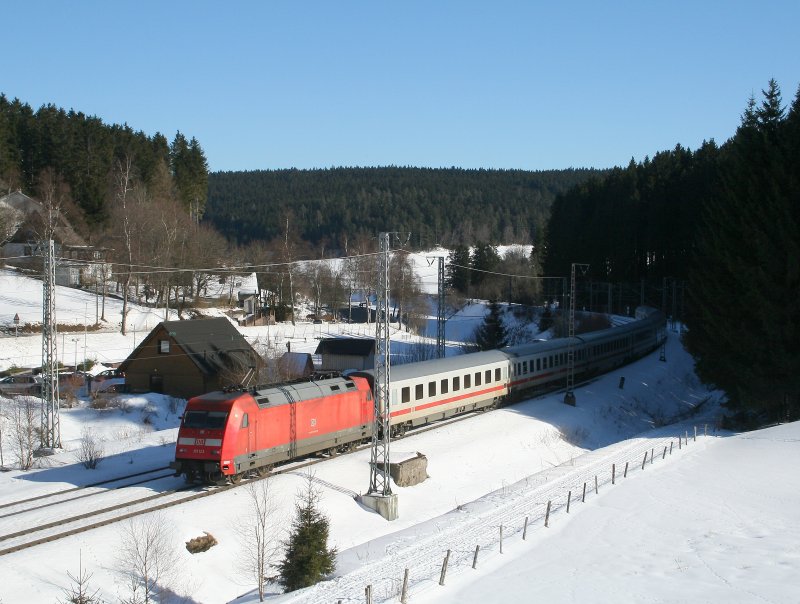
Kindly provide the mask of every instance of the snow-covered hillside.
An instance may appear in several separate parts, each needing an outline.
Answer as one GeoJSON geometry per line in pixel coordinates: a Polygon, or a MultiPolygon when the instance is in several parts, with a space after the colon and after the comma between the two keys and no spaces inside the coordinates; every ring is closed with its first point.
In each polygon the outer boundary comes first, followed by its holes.
{"type": "MultiPolygon", "coordinates": [[[[270,593],[270,602],[363,602],[365,586],[373,585],[373,601],[397,601],[404,568],[410,568],[410,602],[570,601],[796,601],[792,578],[800,571],[798,485],[791,469],[791,454],[800,436],[795,425],[739,436],[714,431],[719,415],[716,393],[708,392],[693,375],[691,358],[683,351],[676,334],[670,333],[664,363],[657,353],[576,389],[578,407],[565,406],[558,392],[395,441],[392,451],[426,454],[429,478],[418,486],[392,489],[399,495],[399,519],[391,523],[360,506],[352,496],[367,490],[369,451],[334,458],[314,466],[314,478],[331,525],[331,543],[340,551],[334,579],[295,594],[270,593]],[[438,585],[442,560],[448,548],[452,551],[444,587],[438,585]],[[542,526],[547,500],[553,503],[548,529],[542,526]],[[689,431],[689,443],[678,449],[677,436],[689,431]],[[471,569],[475,546],[480,545],[478,569],[471,569]],[[589,483],[585,504],[578,497],[584,481],[589,483]],[[525,542],[521,534],[526,515],[530,522],[525,542]],[[564,507],[570,490],[573,504],[568,516],[564,507]],[[503,555],[499,553],[500,525],[504,528],[503,555]],[[641,471],[642,455],[656,453],[641,471]],[[692,438],[694,425],[701,427],[697,443],[692,438]],[[611,486],[611,464],[615,464],[616,484],[611,486]],[[595,496],[593,476],[598,475],[599,494],[595,496]],[[626,462],[630,464],[627,477],[619,477],[626,462]],[[678,416],[680,425],[667,425],[678,416]]],[[[126,410],[62,409],[61,420],[64,451],[44,460],[46,468],[0,473],[0,504],[118,475],[165,465],[173,456],[178,410],[165,396],[130,397],[126,410]],[[106,457],[94,471],[77,463],[76,449],[86,426],[104,443],[106,457]]],[[[243,558],[236,528],[248,522],[248,497],[241,487],[160,512],[179,561],[171,588],[187,602],[257,602],[253,583],[235,570],[243,558]],[[208,531],[220,542],[202,554],[188,554],[183,543],[208,531]]],[[[118,553],[125,528],[121,523],[0,557],[0,601],[4,604],[57,601],[78,570],[78,554],[105,602],[129,596],[118,553]]],[[[296,494],[306,480],[300,471],[267,479],[275,507],[275,527],[288,527],[296,494]]],[[[245,329],[247,338],[293,339],[293,349],[312,348],[321,334],[339,326],[306,325],[245,329]]],[[[132,347],[131,336],[106,343],[97,338],[122,336],[89,333],[87,346],[110,360],[121,360],[132,347]]],[[[0,359],[13,357],[22,338],[0,337],[0,359]]],[[[13,531],[15,518],[0,511],[0,536],[13,531]]],[[[82,316],[86,302],[79,299],[72,312],[82,316]]],[[[36,336],[30,336],[30,355],[37,354],[36,336]]],[[[4,439],[7,466],[11,454],[4,439]]],[[[405,334],[395,333],[400,345],[405,334]]]]}

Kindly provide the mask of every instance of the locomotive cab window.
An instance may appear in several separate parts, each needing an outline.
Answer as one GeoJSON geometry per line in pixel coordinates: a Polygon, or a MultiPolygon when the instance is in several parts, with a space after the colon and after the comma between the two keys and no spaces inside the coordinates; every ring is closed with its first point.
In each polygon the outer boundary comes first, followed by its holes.
{"type": "Polygon", "coordinates": [[[423,384],[417,384],[415,387],[415,400],[421,400],[424,396],[424,388],[423,384]]]}
{"type": "Polygon", "coordinates": [[[227,419],[228,413],[224,411],[209,411],[193,410],[185,413],[183,421],[183,426],[189,428],[219,429],[224,427],[227,419]]]}
{"type": "Polygon", "coordinates": [[[243,414],[241,426],[243,428],[247,428],[249,425],[249,418],[247,413],[243,414]]]}
{"type": "Polygon", "coordinates": [[[402,403],[406,403],[410,402],[410,387],[403,387],[401,391],[401,401],[402,403]]]}

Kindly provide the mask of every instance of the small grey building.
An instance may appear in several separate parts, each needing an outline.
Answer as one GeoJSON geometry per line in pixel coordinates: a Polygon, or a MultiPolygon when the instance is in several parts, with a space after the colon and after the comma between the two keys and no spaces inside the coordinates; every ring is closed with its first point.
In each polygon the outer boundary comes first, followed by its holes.
{"type": "Polygon", "coordinates": [[[374,338],[331,338],[321,340],[314,353],[321,357],[321,371],[343,371],[349,369],[361,370],[374,368],[375,344],[374,338]]]}

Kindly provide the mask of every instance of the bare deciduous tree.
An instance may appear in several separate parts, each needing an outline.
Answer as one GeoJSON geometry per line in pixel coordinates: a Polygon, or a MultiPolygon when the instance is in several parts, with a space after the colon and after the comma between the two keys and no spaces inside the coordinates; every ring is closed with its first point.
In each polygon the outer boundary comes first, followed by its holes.
{"type": "Polygon", "coordinates": [[[78,459],[86,469],[95,469],[103,458],[104,452],[104,448],[102,443],[90,428],[86,427],[82,431],[81,438],[79,442],[79,447],[76,455],[78,459]]]}
{"type": "Polygon", "coordinates": [[[137,517],[124,524],[122,530],[122,540],[119,551],[119,566],[120,572],[128,582],[129,596],[126,602],[140,602],[144,604],[160,600],[161,594],[170,593],[172,584],[178,573],[178,559],[170,526],[164,516],[157,512],[143,516],[137,517]]]}
{"type": "Polygon", "coordinates": [[[264,589],[268,579],[267,573],[281,553],[280,533],[281,525],[275,518],[276,508],[269,486],[269,480],[263,479],[247,484],[245,488],[248,495],[249,507],[248,512],[236,526],[236,530],[241,547],[242,573],[247,580],[255,580],[258,585],[259,601],[264,601],[264,589]]]}
{"type": "Polygon", "coordinates": [[[21,470],[28,470],[33,466],[34,452],[39,443],[38,426],[39,407],[38,399],[28,396],[20,396],[10,405],[11,442],[17,464],[21,470]]]}

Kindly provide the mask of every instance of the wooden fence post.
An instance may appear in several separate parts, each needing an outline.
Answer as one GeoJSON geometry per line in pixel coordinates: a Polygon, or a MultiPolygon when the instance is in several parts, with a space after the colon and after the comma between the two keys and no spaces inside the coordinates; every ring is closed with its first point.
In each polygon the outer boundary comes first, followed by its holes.
{"type": "Polygon", "coordinates": [[[653,463],[654,455],[654,448],[652,448],[651,451],[650,463],[652,464],[653,463]]]}
{"type": "Polygon", "coordinates": [[[523,534],[522,539],[525,540],[526,538],[528,523],[528,516],[526,516],[525,519],[524,523],[523,534]]]}
{"type": "Polygon", "coordinates": [[[571,491],[572,490],[568,491],[568,496],[566,509],[566,513],[569,513],[570,508],[571,496],[571,491]]]}
{"type": "Polygon", "coordinates": [[[584,481],[583,486],[582,502],[585,502],[586,486],[586,481],[585,483],[584,481]]]}
{"type": "Polygon", "coordinates": [[[644,456],[641,469],[644,470],[647,459],[647,453],[646,450],[644,456]]]}
{"type": "Polygon", "coordinates": [[[625,466],[624,473],[623,477],[626,478],[627,476],[627,474],[629,462],[626,462],[625,466]]]}
{"type": "Polygon", "coordinates": [[[503,552],[503,525],[500,525],[500,532],[499,551],[501,555],[503,552]]]}
{"type": "Polygon", "coordinates": [[[662,460],[665,459],[667,450],[667,448],[665,445],[664,450],[662,456],[662,460]]]}
{"type": "Polygon", "coordinates": [[[407,604],[407,593],[409,573],[409,569],[405,568],[400,602],[403,604],[407,604]]]}
{"type": "Polygon", "coordinates": [[[595,486],[595,490],[596,496],[598,493],[598,479],[596,474],[594,478],[595,486]]]}
{"type": "Polygon", "coordinates": [[[451,551],[449,548],[443,561],[440,577],[439,585],[442,586],[445,584],[445,579],[449,558],[451,551]]]}
{"type": "Polygon", "coordinates": [[[707,436],[707,424],[708,423],[704,424],[704,436],[708,437],[707,436]]]}
{"type": "Polygon", "coordinates": [[[549,517],[551,506],[551,501],[549,500],[547,504],[546,514],[545,519],[545,524],[544,522],[545,527],[549,527],[549,517]]]}
{"type": "Polygon", "coordinates": [[[373,586],[369,585],[365,588],[365,592],[366,604],[372,604],[372,587],[373,586]]]}
{"type": "Polygon", "coordinates": [[[672,454],[673,444],[672,440],[670,443],[669,450],[670,455],[672,454]]]}
{"type": "Polygon", "coordinates": [[[476,569],[477,566],[478,556],[480,546],[476,545],[473,561],[472,568],[476,569]]]}
{"type": "Polygon", "coordinates": [[[616,484],[615,483],[615,464],[612,464],[612,485],[616,484]]]}
{"type": "Polygon", "coordinates": [[[679,449],[680,451],[682,448],[682,439],[680,435],[678,435],[679,449]]]}
{"type": "Polygon", "coordinates": [[[685,443],[688,447],[688,430],[685,430],[685,443]]]}
{"type": "Polygon", "coordinates": [[[695,424],[694,428],[694,432],[693,441],[696,442],[697,436],[697,427],[695,424]]]}

